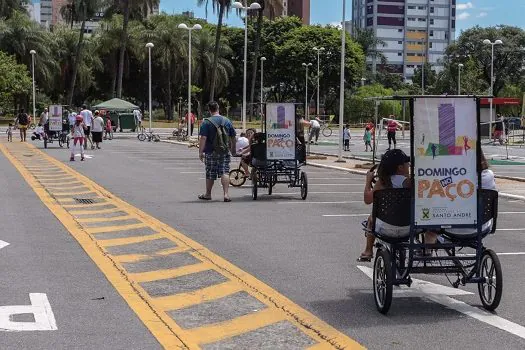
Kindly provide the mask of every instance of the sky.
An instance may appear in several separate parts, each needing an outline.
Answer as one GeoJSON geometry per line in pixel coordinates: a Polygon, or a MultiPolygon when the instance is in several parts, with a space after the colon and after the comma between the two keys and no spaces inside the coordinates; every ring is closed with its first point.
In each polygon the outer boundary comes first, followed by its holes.
{"type": "MultiPolygon", "coordinates": [[[[485,26],[489,26],[503,24],[519,26],[525,29],[525,22],[522,15],[525,11],[525,0],[473,0],[469,1],[457,0],[457,27],[456,36],[460,31],[476,25],[485,26]]],[[[311,0],[311,24],[339,24],[342,20],[342,0],[311,0]]],[[[161,10],[171,14],[189,10],[194,12],[196,17],[202,18],[206,18],[204,7],[200,7],[196,6],[197,0],[161,0],[161,10]]],[[[225,23],[234,26],[242,26],[242,22],[234,12],[231,12],[225,23]]],[[[214,23],[217,21],[210,5],[208,13],[208,21],[214,23]]],[[[346,0],[347,4],[346,17],[347,20],[351,19],[351,0],[346,0]]]]}

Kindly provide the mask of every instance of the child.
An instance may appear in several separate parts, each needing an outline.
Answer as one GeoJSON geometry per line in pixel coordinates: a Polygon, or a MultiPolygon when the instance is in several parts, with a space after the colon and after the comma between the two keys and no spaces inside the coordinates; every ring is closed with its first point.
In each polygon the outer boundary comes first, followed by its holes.
{"type": "Polygon", "coordinates": [[[43,140],[45,136],[44,127],[40,124],[38,124],[38,125],[33,133],[31,137],[31,140],[43,140]]]}
{"type": "Polygon", "coordinates": [[[80,146],[81,154],[81,161],[84,161],[84,149],[83,145],[85,136],[85,126],[83,122],[83,116],[77,115],[75,123],[73,126],[71,131],[73,142],[71,146],[71,152],[70,161],[74,161],[75,159],[74,151],[77,144],[77,142],[80,146]]]}
{"type": "Polygon", "coordinates": [[[8,142],[12,142],[12,131],[13,127],[12,123],[9,123],[8,128],[6,131],[8,139],[8,142]]]}
{"type": "Polygon", "coordinates": [[[109,136],[109,140],[113,139],[112,138],[112,129],[111,120],[108,112],[105,126],[105,130],[104,139],[107,139],[109,136]]]}
{"type": "Polygon", "coordinates": [[[370,128],[371,127],[367,126],[366,127],[363,138],[365,145],[365,152],[369,151],[368,150],[369,145],[370,147],[370,151],[372,151],[371,142],[371,135],[370,128]]]}
{"type": "Polygon", "coordinates": [[[344,152],[345,151],[350,151],[349,144],[350,138],[351,140],[350,128],[349,130],[348,124],[346,124],[343,130],[344,152]]]}

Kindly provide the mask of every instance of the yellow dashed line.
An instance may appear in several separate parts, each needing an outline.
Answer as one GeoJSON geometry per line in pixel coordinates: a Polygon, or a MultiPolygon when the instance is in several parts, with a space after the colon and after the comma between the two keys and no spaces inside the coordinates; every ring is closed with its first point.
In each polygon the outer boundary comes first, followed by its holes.
{"type": "Polygon", "coordinates": [[[89,223],[104,222],[108,222],[124,220],[132,219],[135,218],[129,215],[122,215],[124,216],[111,217],[107,218],[103,217],[91,218],[77,218],[77,222],[78,221],[82,223],[89,223]]]}
{"type": "MultiPolygon", "coordinates": [[[[333,328],[259,280],[213,253],[203,246],[165,224],[116,197],[102,187],[55,159],[29,145],[8,145],[9,151],[5,146],[0,144],[0,149],[19,171],[43,202],[77,240],[105,275],[162,345],[166,349],[186,348],[199,349],[199,345],[219,341],[285,320],[293,324],[317,343],[323,345],[316,348],[363,349],[358,343],[333,328]],[[231,295],[239,291],[244,291],[268,306],[266,309],[219,323],[190,330],[181,328],[165,311],[193,305],[231,295]],[[164,297],[151,297],[139,283],[186,276],[208,270],[213,270],[223,275],[228,281],[187,293],[181,293],[164,297]],[[134,262],[160,255],[176,254],[187,250],[202,263],[176,268],[140,273],[128,273],[121,265],[127,262],[134,262]],[[116,256],[107,253],[104,248],[148,241],[166,237],[175,243],[178,247],[147,254],[135,254],[116,256]],[[114,211],[122,211],[142,222],[138,224],[89,228],[82,225],[90,220],[76,219],[71,215],[109,213],[114,211]],[[72,182],[88,189],[106,200],[89,205],[72,203],[73,199],[53,198],[46,189],[73,189],[72,182]],[[36,158],[39,162],[43,159],[51,164],[53,169],[59,168],[68,174],[67,181],[54,179],[38,179],[27,169],[36,158]],[[97,234],[122,232],[142,228],[150,229],[158,233],[135,237],[108,239],[103,240],[97,239],[97,234]],[[30,160],[24,156],[24,161],[17,160],[13,153],[25,155],[29,149],[34,157],[30,160]],[[103,208],[113,204],[116,208],[103,208]],[[27,164],[27,168],[21,164],[27,164]]],[[[100,220],[111,222],[120,219],[106,219],[100,220]]]]}
{"type": "Polygon", "coordinates": [[[81,195],[92,193],[92,191],[73,192],[65,192],[53,190],[51,191],[54,196],[76,196],[74,197],[83,196],[81,195]]]}
{"type": "Polygon", "coordinates": [[[188,293],[182,293],[177,295],[155,298],[153,302],[155,306],[166,311],[178,309],[221,298],[222,298],[245,289],[238,283],[228,281],[223,283],[188,293]]]}

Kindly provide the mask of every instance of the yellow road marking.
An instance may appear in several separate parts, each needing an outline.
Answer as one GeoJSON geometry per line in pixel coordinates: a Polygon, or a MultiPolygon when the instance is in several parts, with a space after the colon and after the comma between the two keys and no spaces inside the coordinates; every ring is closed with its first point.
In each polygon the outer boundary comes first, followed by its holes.
{"type": "MultiPolygon", "coordinates": [[[[143,260],[148,259],[152,257],[151,255],[139,254],[128,254],[126,255],[122,255],[114,256],[115,260],[121,263],[136,262],[143,260]]],[[[191,248],[184,246],[178,247],[160,251],[156,252],[154,256],[164,256],[184,252],[191,251],[191,248]]]]}
{"type": "Polygon", "coordinates": [[[159,308],[165,310],[173,310],[178,309],[221,298],[243,290],[245,289],[238,283],[228,281],[223,283],[188,293],[183,293],[171,296],[155,298],[153,302],[159,308]]]}
{"type": "Polygon", "coordinates": [[[316,344],[311,346],[306,349],[307,350],[329,350],[334,349],[327,343],[318,343],[316,344]]]}
{"type": "MultiPolygon", "coordinates": [[[[43,202],[79,242],[89,255],[162,345],[168,349],[185,347],[198,350],[200,344],[217,341],[286,319],[311,338],[318,342],[324,343],[338,349],[362,349],[361,345],[333,328],[270,287],[176,230],[116,197],[102,187],[55,159],[29,145],[19,146],[32,148],[34,153],[54,165],[71,174],[70,181],[80,180],[88,188],[108,200],[98,205],[115,205],[118,209],[140,219],[143,223],[138,225],[128,225],[109,228],[118,230],[147,227],[159,233],[152,235],[119,239],[100,240],[88,233],[115,232],[108,231],[108,227],[86,229],[68,213],[65,208],[81,209],[87,205],[62,205],[50,195],[36,179],[16,158],[12,156],[4,145],[0,145],[0,149],[19,171],[43,202]],[[192,330],[183,329],[163,310],[155,306],[154,298],[150,297],[132,276],[141,275],[128,273],[116,263],[115,257],[105,252],[102,248],[122,244],[135,243],[158,238],[169,238],[180,247],[186,246],[193,250],[192,255],[207,264],[212,266],[214,270],[228,278],[229,282],[241,286],[243,290],[267,305],[267,309],[260,311],[253,315],[242,316],[229,321],[192,330]]],[[[186,274],[190,273],[188,267],[184,267],[186,274]]],[[[160,273],[170,273],[165,269],[160,273]]],[[[175,269],[180,274],[183,270],[175,269]]]]}
{"type": "MultiPolygon", "coordinates": [[[[175,278],[195,273],[213,269],[214,267],[213,265],[203,262],[198,263],[177,268],[162,270],[158,270],[149,272],[137,273],[130,273],[134,280],[138,282],[147,282],[171,278],[175,278]]],[[[216,285],[212,286],[216,288],[216,285]]]]}
{"type": "MultiPolygon", "coordinates": [[[[77,215],[92,215],[110,213],[114,212],[121,211],[121,209],[116,207],[114,208],[103,209],[95,210],[80,210],[82,209],[76,210],[69,210],[69,213],[76,216],[77,215]]],[[[83,206],[86,207],[86,205],[83,206]]]]}
{"type": "Polygon", "coordinates": [[[207,326],[188,331],[190,338],[197,339],[202,343],[210,343],[251,331],[261,328],[286,319],[285,315],[282,313],[277,313],[271,308],[267,308],[260,311],[250,314],[238,317],[232,320],[219,323],[219,324],[207,326]]]}
{"type": "Polygon", "coordinates": [[[86,231],[92,234],[103,233],[109,233],[117,231],[124,231],[141,228],[148,228],[146,227],[148,226],[143,223],[136,223],[138,224],[134,224],[115,226],[108,226],[100,227],[86,228],[86,231]]]}
{"type": "Polygon", "coordinates": [[[55,197],[58,196],[79,196],[84,194],[93,193],[92,191],[73,192],[66,192],[58,191],[52,190],[54,191],[50,191],[55,197]]]}
{"type": "MultiPolygon", "coordinates": [[[[85,204],[68,204],[64,205],[64,208],[68,209],[73,208],[83,208],[101,206],[105,206],[112,203],[102,201],[104,202],[96,202],[92,204],[87,205],[85,204]]],[[[89,211],[94,213],[99,211],[89,211]]]]}
{"type": "Polygon", "coordinates": [[[47,189],[59,189],[66,190],[75,189],[82,185],[84,185],[80,182],[70,182],[66,185],[62,186],[46,186],[47,189]]]}
{"type": "Polygon", "coordinates": [[[77,222],[78,221],[82,223],[89,223],[104,222],[108,222],[124,220],[132,219],[135,218],[127,214],[125,215],[115,217],[111,217],[105,218],[106,217],[88,218],[77,218],[77,222]]]}

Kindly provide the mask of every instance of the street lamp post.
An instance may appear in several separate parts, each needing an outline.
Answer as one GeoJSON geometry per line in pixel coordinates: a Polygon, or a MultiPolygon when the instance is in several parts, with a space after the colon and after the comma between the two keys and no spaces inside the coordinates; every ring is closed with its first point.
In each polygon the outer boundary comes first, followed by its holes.
{"type": "Polygon", "coordinates": [[[32,57],[32,85],[33,105],[33,117],[35,121],[36,119],[36,97],[35,78],[35,59],[36,51],[34,50],[30,50],[30,53],[32,57]]]}
{"type": "Polygon", "coordinates": [[[461,95],[461,70],[464,66],[464,65],[460,63],[459,65],[458,63],[458,95],[461,95]]]}
{"type": "Polygon", "coordinates": [[[261,114],[261,120],[262,122],[263,106],[263,98],[264,98],[263,94],[264,82],[263,83],[264,77],[264,63],[266,60],[265,56],[260,58],[261,64],[261,79],[260,85],[261,83],[260,90],[260,96],[261,114]]]}
{"type": "Polygon", "coordinates": [[[243,90],[242,125],[242,129],[246,131],[246,124],[247,96],[247,55],[248,33],[248,10],[257,10],[261,9],[261,5],[256,2],[252,3],[250,6],[246,6],[246,0],[244,0],[245,5],[239,2],[234,2],[232,6],[234,8],[245,12],[245,17],[244,21],[245,26],[244,31],[244,56],[243,79],[243,90]]]}
{"type": "Polygon", "coordinates": [[[319,99],[320,93],[320,55],[321,51],[325,51],[325,47],[319,47],[321,48],[314,47],[313,50],[317,52],[317,94],[316,113],[318,117],[320,113],[320,97],[319,99]]]}
{"type": "Polygon", "coordinates": [[[154,44],[150,42],[150,43],[145,44],[148,49],[148,56],[149,76],[149,80],[148,78],[149,86],[149,129],[150,135],[152,132],[152,91],[151,87],[152,83],[151,74],[152,76],[151,65],[151,50],[154,46],[154,44]]]}
{"type": "Polygon", "coordinates": [[[495,42],[492,42],[488,39],[486,39],[482,42],[487,45],[491,45],[491,62],[490,95],[491,95],[490,102],[490,110],[489,131],[489,136],[492,129],[493,113],[493,97],[492,99],[493,94],[494,72],[494,46],[497,45],[501,45],[503,44],[502,40],[495,40],[495,42]]]}
{"type": "Polygon", "coordinates": [[[188,30],[188,48],[189,52],[188,57],[188,109],[186,122],[187,124],[187,135],[189,140],[191,129],[191,82],[192,76],[191,78],[192,68],[192,30],[201,30],[202,28],[201,24],[196,24],[190,27],[183,23],[178,25],[178,28],[181,29],[188,30]]]}
{"type": "Polygon", "coordinates": [[[345,20],[346,4],[346,0],[342,0],[342,12],[341,35],[341,56],[340,79],[340,94],[339,117],[339,137],[338,158],[337,162],[345,162],[342,157],[343,139],[343,125],[344,103],[344,94],[345,72],[345,51],[346,39],[345,20]]]}
{"type": "Polygon", "coordinates": [[[302,67],[303,65],[305,68],[305,119],[308,120],[309,120],[309,112],[308,93],[308,68],[312,66],[312,63],[302,63],[302,67]]]}

